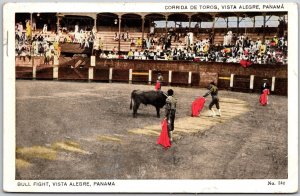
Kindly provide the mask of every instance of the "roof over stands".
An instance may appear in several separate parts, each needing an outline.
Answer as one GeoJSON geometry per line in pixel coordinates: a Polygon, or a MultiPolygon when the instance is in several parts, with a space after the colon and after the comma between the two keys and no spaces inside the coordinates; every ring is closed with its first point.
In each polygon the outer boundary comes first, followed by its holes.
{"type": "Polygon", "coordinates": [[[152,21],[159,20],[165,20],[165,15],[161,13],[153,13],[149,14],[146,14],[145,17],[147,19],[151,19],[152,21]]]}
{"type": "Polygon", "coordinates": [[[271,16],[283,16],[287,14],[286,12],[221,12],[219,13],[211,13],[211,15],[215,15],[217,17],[226,18],[231,17],[235,17],[240,16],[238,17],[243,17],[243,16],[247,17],[264,16],[262,15],[271,16]]]}
{"type": "Polygon", "coordinates": [[[173,21],[188,22],[189,20],[189,16],[187,14],[175,13],[174,14],[170,14],[167,19],[169,21],[173,21]]]}
{"type": "Polygon", "coordinates": [[[166,20],[171,21],[189,22],[189,18],[191,18],[191,22],[212,22],[214,17],[226,18],[231,17],[249,17],[251,18],[257,16],[276,16],[281,17],[287,14],[286,12],[217,12],[205,13],[207,12],[201,13],[167,13],[163,12],[153,13],[142,13],[136,12],[138,13],[58,13],[62,16],[66,16],[67,17],[72,15],[75,16],[75,15],[80,16],[87,16],[92,18],[95,19],[105,20],[122,18],[123,19],[141,19],[143,18],[148,19],[154,21],[166,20]]]}
{"type": "Polygon", "coordinates": [[[207,13],[199,13],[192,15],[191,20],[192,21],[211,22],[213,21],[213,18],[211,14],[207,13]]]}
{"type": "Polygon", "coordinates": [[[89,17],[93,19],[95,19],[97,15],[96,13],[69,13],[65,12],[67,13],[58,13],[58,15],[63,17],[78,16],[89,17]]]}

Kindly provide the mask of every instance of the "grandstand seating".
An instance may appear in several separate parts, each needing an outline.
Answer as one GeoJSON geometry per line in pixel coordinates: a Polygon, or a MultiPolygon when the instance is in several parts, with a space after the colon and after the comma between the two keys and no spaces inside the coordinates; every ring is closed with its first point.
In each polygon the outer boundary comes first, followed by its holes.
{"type": "MultiPolygon", "coordinates": [[[[100,36],[103,41],[103,48],[105,51],[109,51],[113,50],[114,47],[118,48],[118,41],[114,40],[115,34],[117,32],[109,31],[102,31],[104,30],[96,32],[98,37],[100,36]]],[[[132,46],[130,40],[124,41],[122,38],[120,41],[120,48],[121,52],[128,52],[131,48],[132,50],[139,49],[141,48],[134,46],[132,46]]],[[[226,29],[222,29],[225,31],[221,31],[219,28],[215,33],[214,38],[214,44],[217,45],[223,45],[224,37],[226,33],[226,29]]],[[[255,40],[259,39],[263,40],[263,35],[262,33],[258,34],[255,30],[254,32],[253,29],[249,29],[249,32],[246,32],[246,36],[250,39],[255,40]]],[[[203,40],[209,38],[209,37],[208,33],[204,33],[202,32],[197,34],[194,38],[194,44],[198,41],[203,40]]],[[[138,37],[142,38],[142,32],[131,31],[130,33],[129,31],[130,37],[130,38],[134,38],[135,42],[136,41],[138,37]]],[[[184,37],[180,37],[180,38],[177,42],[172,41],[172,48],[177,46],[181,43],[179,42],[185,43],[185,41],[184,37]]],[[[42,34],[49,36],[49,41],[54,41],[55,35],[55,33],[49,31],[47,34],[42,34]]],[[[272,31],[272,32],[265,35],[265,39],[270,39],[276,35],[276,31],[272,31]]],[[[148,33],[144,33],[144,38],[146,38],[148,33]]],[[[36,34],[40,33],[39,31],[35,31],[34,34],[36,34]]],[[[156,35],[164,35],[164,33],[159,33],[156,35]]],[[[62,38],[60,41],[64,41],[64,38],[62,38]]],[[[63,34],[63,37],[67,35],[63,34]]],[[[121,32],[121,36],[122,34],[124,32],[121,32]]]]}
{"type": "MultiPolygon", "coordinates": [[[[119,48],[118,47],[118,41],[114,40],[115,34],[115,32],[103,31],[101,31],[97,33],[98,37],[102,37],[101,38],[103,41],[103,50],[108,51],[110,51],[115,47],[119,48]]],[[[130,49],[134,50],[138,47],[134,46],[131,46],[131,44],[130,40],[124,41],[121,37],[120,44],[120,49],[122,52],[126,52],[130,50],[130,49]]],[[[138,37],[142,38],[142,32],[129,32],[130,38],[134,38],[135,42],[136,41],[138,37]]],[[[145,32],[144,37],[146,37],[146,33],[145,32]]],[[[122,31],[121,34],[123,33],[122,31]]]]}

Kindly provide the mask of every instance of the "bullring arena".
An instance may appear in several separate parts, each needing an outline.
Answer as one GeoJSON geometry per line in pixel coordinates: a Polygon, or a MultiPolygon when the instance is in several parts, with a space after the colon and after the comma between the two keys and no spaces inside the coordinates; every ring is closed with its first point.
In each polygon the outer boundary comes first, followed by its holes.
{"type": "MultiPolygon", "coordinates": [[[[143,85],[112,83],[84,83],[45,81],[16,81],[17,91],[17,120],[16,179],[244,179],[287,178],[287,97],[271,95],[268,106],[264,107],[260,105],[258,94],[251,94],[227,91],[220,91],[220,103],[222,110],[222,117],[209,117],[207,106],[210,98],[206,102],[205,107],[199,117],[191,117],[191,104],[194,99],[204,94],[207,89],[172,87],[178,100],[178,107],[176,115],[174,135],[174,142],[169,149],[165,149],[156,143],[161,130],[160,123],[163,117],[157,119],[154,107],[141,105],[137,118],[132,118],[132,112],[129,108],[131,90],[135,89],[146,90],[154,90],[154,85],[143,85]]],[[[166,91],[169,87],[163,85],[162,90],[166,91]]]]}
{"type": "Polygon", "coordinates": [[[250,12],[246,14],[232,13],[99,13],[86,14],[66,13],[16,13],[16,70],[16,180],[131,179],[284,179],[288,178],[287,137],[288,125],[287,32],[287,12],[250,12]],[[132,112],[129,108],[131,92],[136,89],[145,90],[153,90],[159,72],[164,77],[162,92],[172,88],[178,101],[175,121],[174,140],[171,147],[166,149],[156,143],[161,130],[162,115],[157,119],[154,106],[141,105],[136,119],[132,117],[132,112]],[[208,107],[211,97],[207,97],[204,108],[199,117],[191,117],[191,105],[194,100],[207,92],[206,86],[213,80],[218,84],[222,116],[210,117],[208,107]],[[270,84],[269,104],[263,107],[259,102],[260,90],[263,79],[267,79],[270,84]],[[228,26],[221,28],[214,27],[218,18],[223,18],[228,26]],[[253,27],[239,27],[243,19],[253,21],[253,27]],[[277,17],[279,25],[268,27],[268,19],[277,17]],[[232,16],[237,19],[235,27],[229,27],[229,20],[232,16]],[[157,27],[153,24],[157,21],[166,22],[166,27],[157,27]],[[257,27],[258,17],[262,17],[263,26],[257,27]],[[167,26],[168,21],[175,23],[175,28],[167,26]],[[201,27],[205,23],[211,23],[213,27],[201,27]],[[132,39],[124,38],[128,31],[132,39]],[[22,28],[22,23],[26,24],[26,30],[22,28]],[[184,28],[183,23],[189,24],[184,28]]]}

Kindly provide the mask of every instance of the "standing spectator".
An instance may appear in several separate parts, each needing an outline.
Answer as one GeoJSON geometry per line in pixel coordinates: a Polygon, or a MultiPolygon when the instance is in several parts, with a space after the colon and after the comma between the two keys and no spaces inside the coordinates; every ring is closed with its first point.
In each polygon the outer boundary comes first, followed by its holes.
{"type": "Polygon", "coordinates": [[[36,21],[34,17],[32,19],[32,31],[36,31],[36,21]]]}
{"type": "Polygon", "coordinates": [[[147,44],[145,39],[143,39],[142,42],[142,48],[145,49],[147,48],[147,44]]]}
{"type": "Polygon", "coordinates": [[[89,40],[87,36],[84,41],[84,48],[89,48],[89,40]]]}
{"type": "Polygon", "coordinates": [[[45,34],[46,32],[47,34],[47,24],[44,24],[42,32],[45,34]]]}
{"type": "Polygon", "coordinates": [[[150,35],[154,35],[155,33],[155,31],[156,23],[152,22],[150,28],[150,35]]]}
{"type": "Polygon", "coordinates": [[[29,20],[26,20],[26,39],[29,40],[31,39],[31,25],[29,20]]]}
{"type": "Polygon", "coordinates": [[[80,32],[79,31],[79,25],[77,23],[74,27],[74,33],[80,32]]]}
{"type": "Polygon", "coordinates": [[[150,49],[151,45],[151,41],[149,37],[146,39],[146,48],[149,49],[150,49]]]}
{"type": "Polygon", "coordinates": [[[22,22],[19,22],[17,25],[17,27],[19,38],[21,38],[23,33],[23,26],[22,22]]]}

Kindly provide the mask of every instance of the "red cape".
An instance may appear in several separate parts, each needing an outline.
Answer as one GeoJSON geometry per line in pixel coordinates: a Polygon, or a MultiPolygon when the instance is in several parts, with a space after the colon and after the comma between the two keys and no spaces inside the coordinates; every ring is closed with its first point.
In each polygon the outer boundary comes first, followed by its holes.
{"type": "Polygon", "coordinates": [[[262,94],[261,95],[259,100],[262,106],[263,104],[263,106],[267,105],[268,101],[268,94],[270,94],[269,89],[264,89],[262,94]]]}
{"type": "Polygon", "coordinates": [[[203,97],[199,97],[201,98],[198,98],[192,102],[192,117],[199,116],[200,113],[203,108],[205,103],[205,98],[203,97]]]}
{"type": "Polygon", "coordinates": [[[242,59],[240,62],[241,66],[245,68],[246,68],[252,65],[252,63],[253,62],[249,61],[242,59]]]}
{"type": "Polygon", "coordinates": [[[160,135],[157,141],[157,144],[159,144],[166,148],[170,147],[171,146],[170,141],[168,134],[167,127],[167,119],[164,119],[161,124],[162,128],[161,134],[160,135]]]}
{"type": "Polygon", "coordinates": [[[161,87],[160,82],[157,82],[155,86],[155,90],[158,91],[161,87]]]}

